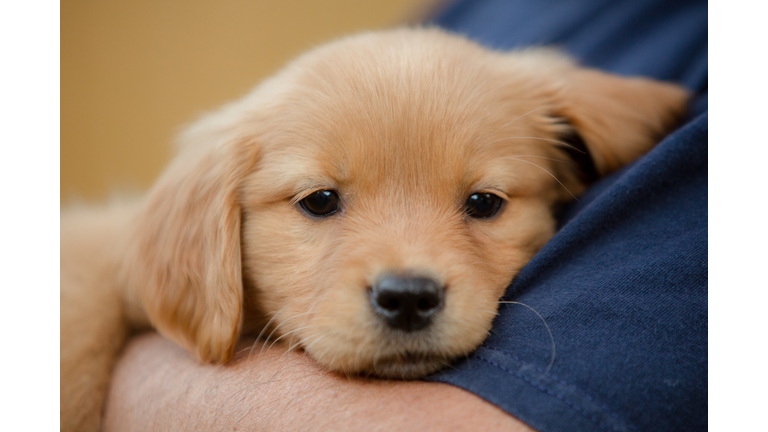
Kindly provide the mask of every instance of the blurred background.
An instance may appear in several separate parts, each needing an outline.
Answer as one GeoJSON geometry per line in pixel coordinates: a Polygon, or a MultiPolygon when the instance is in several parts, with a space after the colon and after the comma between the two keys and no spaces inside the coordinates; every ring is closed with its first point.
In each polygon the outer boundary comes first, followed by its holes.
{"type": "Polygon", "coordinates": [[[363,30],[389,27],[420,20],[441,3],[435,0],[274,0],[236,0],[218,1],[178,0],[136,0],[125,2],[86,0],[69,0],[61,3],[61,203],[104,199],[114,193],[143,191],[150,186],[172,155],[172,139],[181,128],[204,113],[242,95],[297,54],[340,36],[363,30]]]}

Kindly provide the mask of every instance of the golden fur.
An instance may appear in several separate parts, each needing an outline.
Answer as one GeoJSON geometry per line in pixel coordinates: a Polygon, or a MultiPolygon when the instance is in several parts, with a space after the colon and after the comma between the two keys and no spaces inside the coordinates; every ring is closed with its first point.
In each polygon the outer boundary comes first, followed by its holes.
{"type": "Polygon", "coordinates": [[[600,176],[611,172],[648,151],[685,111],[686,93],[677,87],[640,78],[621,78],[579,67],[554,50],[495,52],[435,29],[405,29],[356,35],[306,53],[249,94],[199,121],[182,135],[179,154],[143,200],[130,204],[63,213],[61,228],[61,430],[96,430],[112,363],[130,329],[153,327],[204,362],[224,363],[230,359],[239,334],[264,332],[300,348],[333,371],[410,378],[422,376],[473,350],[485,339],[497,310],[497,302],[512,278],[555,232],[553,209],[582,192],[586,185],[563,140],[577,135],[582,139],[600,176]],[[406,333],[391,330],[373,316],[365,289],[385,272],[413,272],[429,276],[445,286],[445,307],[425,331],[406,333]],[[338,191],[342,209],[332,217],[310,218],[296,204],[310,193],[322,189],[338,191]],[[474,192],[491,192],[505,199],[500,214],[488,219],[469,218],[463,209],[466,198],[474,192]]]}

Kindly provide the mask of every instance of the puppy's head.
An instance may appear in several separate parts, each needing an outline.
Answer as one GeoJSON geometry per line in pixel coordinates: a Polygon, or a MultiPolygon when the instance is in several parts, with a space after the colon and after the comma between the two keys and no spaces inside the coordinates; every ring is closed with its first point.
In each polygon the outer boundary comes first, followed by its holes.
{"type": "Polygon", "coordinates": [[[508,53],[491,52],[461,38],[435,30],[402,30],[367,34],[335,42],[304,55],[252,93],[191,127],[180,155],[152,190],[137,220],[130,260],[136,296],[157,328],[205,361],[227,361],[242,326],[242,308],[264,310],[266,334],[301,345],[314,359],[334,370],[410,378],[421,376],[474,349],[485,339],[497,310],[497,302],[512,278],[555,232],[553,209],[582,192],[590,175],[605,175],[646,152],[674,123],[684,109],[686,94],[676,87],[647,80],[621,78],[578,67],[557,53],[537,50],[508,53]]]}

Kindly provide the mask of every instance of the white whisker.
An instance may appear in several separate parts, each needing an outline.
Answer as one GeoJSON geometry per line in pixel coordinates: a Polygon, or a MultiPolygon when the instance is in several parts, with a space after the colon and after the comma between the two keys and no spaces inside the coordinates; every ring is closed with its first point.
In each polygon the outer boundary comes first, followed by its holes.
{"type": "MultiPolygon", "coordinates": [[[[269,348],[270,350],[278,340],[288,335],[293,333],[294,334],[299,331],[307,328],[311,328],[312,326],[310,325],[293,330],[279,337],[273,341],[269,348]]],[[[278,358],[278,362],[285,355],[289,352],[293,350],[298,346],[301,344],[298,341],[297,343],[293,345],[289,345],[288,349],[278,358]]]]}
{"type": "Polygon", "coordinates": [[[293,330],[292,330],[280,336],[274,340],[271,344],[268,349],[271,349],[279,340],[288,335],[293,334],[299,331],[303,330],[307,328],[311,328],[313,326],[311,325],[303,327],[293,330]]]}
{"type": "Polygon", "coordinates": [[[312,346],[324,338],[324,335],[322,335],[320,336],[307,346],[304,349],[304,353],[306,356],[306,354],[312,346]]]}
{"type": "Polygon", "coordinates": [[[573,165],[573,162],[569,160],[555,159],[542,156],[534,155],[513,155],[510,157],[530,157],[535,158],[544,159],[552,161],[560,162],[568,164],[573,165]]]}
{"type": "Polygon", "coordinates": [[[503,159],[511,159],[530,164],[539,168],[548,174],[554,179],[573,197],[575,201],[579,202],[578,198],[553,174],[549,171],[539,165],[529,161],[523,159],[519,159],[514,157],[504,157],[503,159]]]}
{"type": "MultiPolygon", "coordinates": [[[[253,345],[249,353],[248,358],[249,360],[256,345],[270,325],[281,312],[286,308],[300,301],[313,299],[317,299],[319,301],[315,304],[319,304],[326,297],[316,296],[311,297],[305,297],[299,298],[283,306],[267,323],[256,338],[256,340],[253,345]]],[[[283,324],[297,317],[301,316],[306,314],[298,314],[286,320],[281,323],[267,336],[266,340],[269,340],[274,332],[283,324]]],[[[260,357],[263,351],[266,344],[265,343],[260,351],[259,356],[260,357]]]]}
{"type": "Polygon", "coordinates": [[[556,143],[570,148],[578,152],[583,154],[587,154],[586,152],[570,144],[563,141],[553,139],[538,137],[524,137],[517,136],[513,137],[509,137],[503,138],[493,141],[487,144],[492,144],[498,142],[506,140],[515,139],[530,139],[539,140],[556,143]]]}
{"type": "Polygon", "coordinates": [[[498,129],[491,135],[493,135],[497,133],[504,128],[514,122],[532,113],[540,110],[546,107],[546,105],[530,111],[506,123],[498,129]]]}
{"type": "MultiPolygon", "coordinates": [[[[297,316],[294,316],[282,322],[276,327],[270,333],[267,337],[264,344],[263,344],[261,349],[257,358],[260,358],[266,346],[266,341],[270,340],[273,334],[284,324],[288,322],[292,319],[296,317],[297,316]]],[[[270,347],[270,349],[273,344],[274,346],[274,341],[270,347]]]]}
{"type": "Polygon", "coordinates": [[[272,322],[285,308],[299,300],[295,300],[297,301],[291,302],[289,303],[284,306],[276,313],[274,315],[267,323],[257,337],[253,345],[252,346],[247,359],[249,360],[256,345],[261,338],[261,337],[272,322]]]}
{"type": "Polygon", "coordinates": [[[552,347],[552,352],[550,361],[548,365],[543,374],[546,375],[550,370],[554,363],[556,354],[556,349],[555,340],[552,332],[548,324],[541,314],[534,309],[530,306],[521,302],[513,301],[499,301],[498,304],[514,304],[523,306],[527,308],[536,314],[540,318],[544,325],[549,335],[551,341],[552,347]]]}
{"type": "MultiPolygon", "coordinates": [[[[315,310],[326,297],[317,297],[317,300],[313,306],[312,306],[302,322],[301,326],[304,326],[311,313],[313,313],[315,310]]],[[[289,342],[289,346],[293,345],[293,341],[295,334],[291,336],[291,338],[289,342]]],[[[298,341],[297,344],[301,343],[301,341],[298,341]]]]}

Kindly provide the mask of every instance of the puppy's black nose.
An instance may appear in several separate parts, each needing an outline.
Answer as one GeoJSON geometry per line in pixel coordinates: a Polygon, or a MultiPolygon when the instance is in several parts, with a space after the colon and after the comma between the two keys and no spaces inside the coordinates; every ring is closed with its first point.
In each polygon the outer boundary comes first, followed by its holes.
{"type": "Polygon", "coordinates": [[[423,277],[405,277],[388,275],[381,277],[371,288],[369,292],[370,299],[374,312],[385,320],[390,327],[408,332],[419,330],[429,325],[433,315],[443,308],[444,289],[434,279],[423,277]]]}

